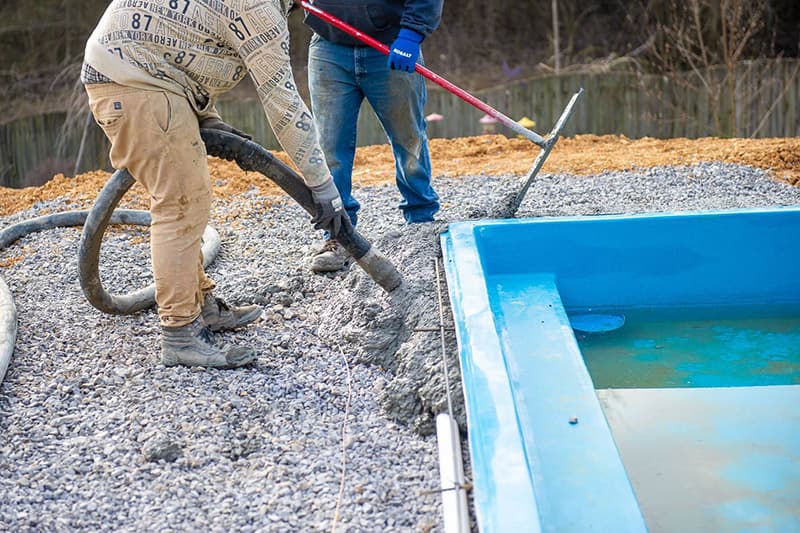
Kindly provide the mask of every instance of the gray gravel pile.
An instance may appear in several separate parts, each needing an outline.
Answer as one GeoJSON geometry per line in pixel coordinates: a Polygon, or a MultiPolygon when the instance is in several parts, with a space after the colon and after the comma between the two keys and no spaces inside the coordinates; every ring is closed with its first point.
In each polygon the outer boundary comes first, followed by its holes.
{"type": "MultiPolygon", "coordinates": [[[[218,283],[217,294],[233,302],[255,301],[265,308],[264,320],[246,330],[221,335],[222,340],[254,345],[260,354],[255,366],[235,371],[210,371],[163,367],[159,364],[157,316],[153,310],[130,316],[108,316],[92,308],[82,295],[77,276],[78,229],[60,229],[27,236],[0,253],[1,274],[14,294],[20,323],[16,350],[0,392],[0,529],[10,531],[70,530],[105,531],[331,531],[441,531],[441,510],[433,416],[446,408],[440,339],[439,318],[434,260],[439,253],[439,233],[452,221],[487,217],[517,182],[511,177],[435,180],[444,204],[440,222],[409,227],[401,224],[396,188],[386,185],[356,191],[364,206],[358,228],[401,269],[407,283],[402,290],[388,296],[356,266],[343,274],[312,276],[303,261],[317,236],[300,207],[280,199],[268,208],[254,191],[216,206],[214,224],[222,236],[221,253],[208,271],[218,283]]],[[[707,164],[604,174],[584,178],[542,174],[527,194],[518,216],[666,211],[800,204],[800,189],[774,181],[761,171],[737,165],[707,164]]],[[[151,282],[146,231],[129,227],[106,234],[101,264],[104,285],[113,292],[129,291],[151,282]]],[[[453,334],[448,330],[445,340],[455,413],[463,427],[464,417],[453,334]]],[[[55,209],[70,209],[70,203],[56,200],[0,220],[0,227],[55,209]]],[[[452,321],[443,285],[445,326],[452,321]]]]}

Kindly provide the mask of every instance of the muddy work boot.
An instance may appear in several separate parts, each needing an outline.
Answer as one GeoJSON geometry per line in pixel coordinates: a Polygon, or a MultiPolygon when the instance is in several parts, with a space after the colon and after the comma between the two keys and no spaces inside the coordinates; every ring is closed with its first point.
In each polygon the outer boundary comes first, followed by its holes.
{"type": "Polygon", "coordinates": [[[232,369],[247,365],[255,359],[255,350],[249,347],[226,345],[220,349],[213,344],[210,330],[205,326],[202,317],[198,317],[192,323],[178,327],[162,327],[161,344],[161,353],[162,363],[169,367],[179,365],[190,367],[199,367],[223,369],[232,369]]]}
{"type": "Polygon", "coordinates": [[[213,332],[234,330],[247,325],[259,319],[262,315],[262,308],[257,305],[249,305],[238,307],[229,305],[221,299],[214,296],[210,293],[205,294],[201,310],[202,317],[207,327],[213,332]]]}
{"type": "Polygon", "coordinates": [[[351,260],[350,255],[334,238],[326,241],[322,247],[316,250],[313,254],[310,267],[313,272],[320,273],[333,272],[341,270],[348,266],[351,260]]]}

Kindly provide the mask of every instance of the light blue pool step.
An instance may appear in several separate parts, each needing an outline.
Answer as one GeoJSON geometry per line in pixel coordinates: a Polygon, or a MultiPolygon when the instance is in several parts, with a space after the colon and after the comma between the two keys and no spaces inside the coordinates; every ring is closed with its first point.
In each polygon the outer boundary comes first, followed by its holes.
{"type": "Polygon", "coordinates": [[[510,298],[499,298],[501,308],[492,308],[476,246],[464,242],[475,237],[465,228],[456,228],[442,238],[449,239],[453,231],[466,231],[458,235],[458,244],[446,245],[445,267],[448,271],[449,290],[457,295],[460,305],[454,309],[460,345],[468,418],[468,432],[472,457],[475,506],[482,532],[532,531],[646,531],[642,515],[576,343],[552,275],[526,276],[522,287],[507,287],[510,298]],[[458,263],[458,276],[452,271],[458,263]]]}

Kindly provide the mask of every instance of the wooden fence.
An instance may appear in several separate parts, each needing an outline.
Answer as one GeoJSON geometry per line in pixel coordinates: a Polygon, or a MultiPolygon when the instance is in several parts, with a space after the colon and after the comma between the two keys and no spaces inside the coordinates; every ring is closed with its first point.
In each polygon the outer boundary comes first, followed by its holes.
{"type": "MultiPolygon", "coordinates": [[[[543,135],[548,132],[573,93],[582,87],[586,90],[563,134],[568,136],[578,134],[621,134],[630,138],[653,137],[800,137],[800,59],[741,62],[731,76],[722,67],[710,72],[672,77],[621,72],[580,72],[519,81],[500,87],[479,91],[474,94],[515,120],[527,115],[537,123],[533,129],[543,135]]],[[[89,118],[88,113],[68,121],[66,113],[35,116],[0,126],[0,185],[18,187],[41,184],[57,172],[71,174],[97,168],[108,168],[107,143],[101,131],[89,118]],[[84,149],[76,168],[81,136],[85,136],[84,149]]],[[[425,112],[443,114],[444,120],[428,124],[428,136],[449,138],[482,134],[481,112],[440,88],[431,87],[425,112]]],[[[217,107],[226,121],[253,135],[255,140],[269,149],[280,149],[257,100],[221,101],[217,107]]],[[[359,119],[358,142],[359,146],[386,143],[385,135],[373,112],[367,104],[359,119]]],[[[498,133],[511,134],[500,127],[498,133]]]]}

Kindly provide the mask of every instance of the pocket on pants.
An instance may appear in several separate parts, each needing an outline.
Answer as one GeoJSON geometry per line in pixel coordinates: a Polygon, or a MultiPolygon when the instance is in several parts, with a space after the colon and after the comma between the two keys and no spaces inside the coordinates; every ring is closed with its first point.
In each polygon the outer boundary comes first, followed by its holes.
{"type": "Polygon", "coordinates": [[[90,102],[92,112],[96,122],[103,130],[109,138],[113,138],[115,133],[120,129],[125,119],[125,110],[121,101],[117,100],[111,97],[101,99],[96,102],[90,102]]]}
{"type": "Polygon", "coordinates": [[[173,112],[172,111],[172,103],[168,94],[163,91],[158,91],[149,97],[149,99],[153,104],[148,107],[155,123],[164,133],[168,132],[172,121],[173,112]]]}

